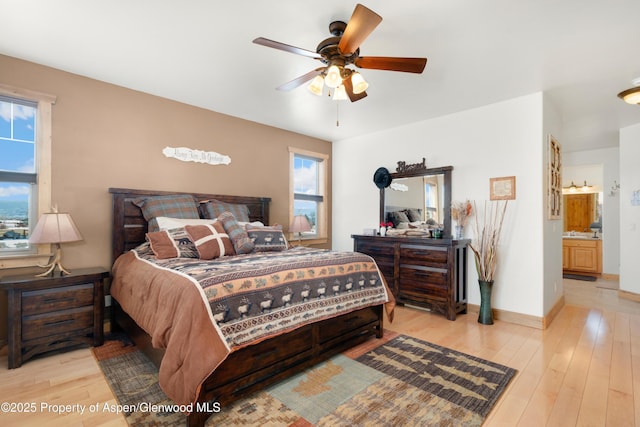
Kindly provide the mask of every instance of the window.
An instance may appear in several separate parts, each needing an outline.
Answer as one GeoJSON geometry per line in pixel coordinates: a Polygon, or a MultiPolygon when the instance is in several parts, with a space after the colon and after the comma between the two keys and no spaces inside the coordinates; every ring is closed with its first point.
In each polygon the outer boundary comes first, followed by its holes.
{"type": "MultiPolygon", "coordinates": [[[[327,207],[326,194],[327,182],[326,163],[328,155],[290,148],[291,175],[290,216],[290,224],[296,215],[305,215],[311,226],[311,231],[303,233],[301,237],[306,240],[327,239],[327,207]]],[[[291,235],[290,239],[299,237],[291,235]]]]}
{"type": "Polygon", "coordinates": [[[37,175],[35,169],[36,123],[37,103],[0,96],[0,252],[6,253],[11,252],[29,250],[29,245],[28,241],[30,226],[33,222],[35,205],[34,196],[37,189],[37,175]]]}
{"type": "Polygon", "coordinates": [[[0,259],[0,267],[14,267],[32,265],[41,262],[35,255],[45,256],[51,252],[48,246],[32,247],[27,240],[41,213],[48,210],[50,206],[50,183],[51,167],[50,163],[51,141],[51,107],[56,98],[47,95],[10,87],[5,85],[0,85],[0,259]]]}

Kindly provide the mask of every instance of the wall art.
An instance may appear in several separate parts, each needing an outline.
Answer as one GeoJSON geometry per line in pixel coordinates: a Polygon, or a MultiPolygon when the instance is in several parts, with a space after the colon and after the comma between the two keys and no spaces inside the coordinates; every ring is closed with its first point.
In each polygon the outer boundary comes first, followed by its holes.
{"type": "Polygon", "coordinates": [[[516,197],[516,183],[515,176],[508,177],[490,178],[490,200],[514,200],[516,197]]]}
{"type": "Polygon", "coordinates": [[[548,218],[554,220],[560,219],[561,217],[562,189],[561,168],[561,148],[559,142],[549,133],[548,138],[548,218]]]}
{"type": "Polygon", "coordinates": [[[222,164],[227,165],[231,163],[231,160],[229,156],[223,155],[216,152],[208,151],[196,150],[184,147],[179,147],[175,148],[171,147],[165,147],[161,152],[167,157],[174,158],[186,162],[190,162],[205,163],[213,165],[218,165],[222,164]]]}

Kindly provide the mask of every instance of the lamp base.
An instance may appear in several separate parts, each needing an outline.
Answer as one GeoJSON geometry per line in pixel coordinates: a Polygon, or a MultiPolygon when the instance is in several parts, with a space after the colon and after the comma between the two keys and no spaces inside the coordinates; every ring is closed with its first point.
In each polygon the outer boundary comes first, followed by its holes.
{"type": "Polygon", "coordinates": [[[44,268],[48,268],[48,270],[43,273],[35,275],[38,277],[45,277],[49,275],[53,276],[56,266],[60,269],[60,275],[67,274],[67,275],[72,274],[64,268],[61,263],[62,255],[61,249],[59,244],[58,244],[53,258],[49,264],[43,265],[38,265],[39,267],[44,268]]]}

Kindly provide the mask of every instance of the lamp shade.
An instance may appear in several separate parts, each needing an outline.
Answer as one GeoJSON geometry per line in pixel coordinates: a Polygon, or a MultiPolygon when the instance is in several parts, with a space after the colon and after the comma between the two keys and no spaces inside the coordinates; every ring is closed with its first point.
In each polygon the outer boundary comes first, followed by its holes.
{"type": "Polygon", "coordinates": [[[82,237],[71,217],[69,213],[62,213],[55,212],[51,213],[46,213],[41,216],[35,228],[32,232],[29,238],[29,242],[38,244],[57,243],[80,241],[82,237]]]}
{"type": "Polygon", "coordinates": [[[367,90],[368,86],[369,86],[360,73],[356,72],[354,72],[351,77],[351,79],[353,87],[353,93],[355,94],[359,94],[367,90]]]}
{"type": "Polygon", "coordinates": [[[334,93],[332,99],[336,101],[344,100],[348,99],[344,85],[341,85],[334,89],[334,93]]]}
{"type": "Polygon", "coordinates": [[[307,215],[296,215],[293,220],[288,231],[293,232],[301,233],[304,232],[311,231],[311,226],[306,216],[307,215]]]}
{"type": "Polygon", "coordinates": [[[321,96],[323,92],[324,80],[325,79],[321,76],[319,75],[314,78],[312,82],[308,87],[309,90],[314,94],[318,96],[321,96]]]}
{"type": "Polygon", "coordinates": [[[332,65],[327,69],[327,73],[324,82],[326,86],[333,89],[337,87],[341,84],[342,80],[340,69],[336,65],[332,65]]]}

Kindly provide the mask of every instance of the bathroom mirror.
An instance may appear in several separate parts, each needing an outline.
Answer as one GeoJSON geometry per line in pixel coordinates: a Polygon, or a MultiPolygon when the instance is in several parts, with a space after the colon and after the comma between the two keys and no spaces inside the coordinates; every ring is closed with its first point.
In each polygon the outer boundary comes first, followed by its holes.
{"type": "Polygon", "coordinates": [[[589,232],[591,228],[590,225],[601,221],[602,203],[602,193],[578,193],[574,194],[563,194],[563,205],[564,214],[563,216],[564,222],[563,232],[569,232],[573,231],[580,232],[589,232]]]}

